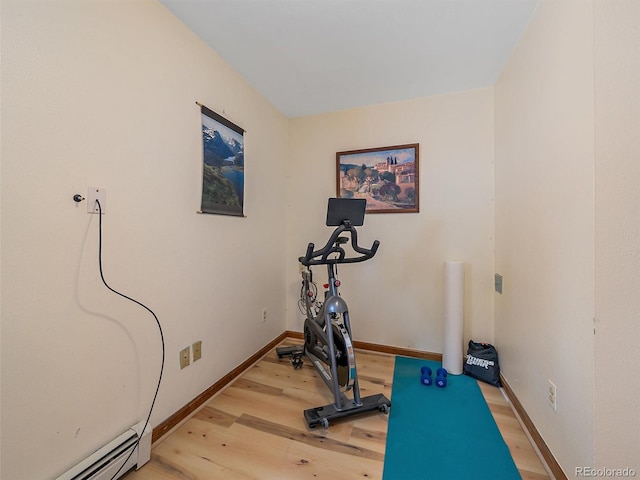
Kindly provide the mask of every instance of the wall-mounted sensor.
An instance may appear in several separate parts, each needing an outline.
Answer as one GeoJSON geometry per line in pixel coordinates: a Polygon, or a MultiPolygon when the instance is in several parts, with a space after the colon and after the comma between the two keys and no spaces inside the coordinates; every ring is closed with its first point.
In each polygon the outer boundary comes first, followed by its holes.
{"type": "Polygon", "coordinates": [[[495,281],[495,291],[500,294],[502,294],[503,284],[503,279],[502,275],[496,273],[494,283],[495,281]]]}

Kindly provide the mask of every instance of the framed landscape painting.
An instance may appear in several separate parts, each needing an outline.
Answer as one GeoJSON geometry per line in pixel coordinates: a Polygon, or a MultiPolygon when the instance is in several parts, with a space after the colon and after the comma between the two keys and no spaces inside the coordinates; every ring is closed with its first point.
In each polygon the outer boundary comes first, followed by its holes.
{"type": "Polygon", "coordinates": [[[366,213],[419,213],[419,187],[418,183],[419,149],[419,143],[339,152],[336,153],[337,189],[337,196],[343,198],[363,198],[367,200],[366,213]]]}
{"type": "Polygon", "coordinates": [[[238,126],[203,105],[199,104],[201,108],[203,148],[203,175],[201,212],[243,217],[244,195],[244,130],[238,126]]]}

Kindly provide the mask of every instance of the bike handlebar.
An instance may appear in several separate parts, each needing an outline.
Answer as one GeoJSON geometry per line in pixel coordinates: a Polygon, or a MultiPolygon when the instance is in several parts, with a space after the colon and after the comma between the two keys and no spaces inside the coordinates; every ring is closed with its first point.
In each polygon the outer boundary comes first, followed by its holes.
{"type": "Polygon", "coordinates": [[[357,238],[357,231],[352,225],[344,223],[335,229],[325,246],[318,250],[314,250],[315,247],[313,243],[309,243],[305,255],[299,258],[299,262],[305,266],[331,264],[361,262],[372,258],[376,253],[380,242],[375,240],[371,248],[367,249],[358,245],[357,238]],[[346,253],[340,246],[339,235],[346,231],[350,232],[351,236],[351,245],[354,251],[361,255],[356,257],[345,258],[346,253]],[[335,253],[339,254],[337,258],[328,258],[328,256],[335,253]]]}

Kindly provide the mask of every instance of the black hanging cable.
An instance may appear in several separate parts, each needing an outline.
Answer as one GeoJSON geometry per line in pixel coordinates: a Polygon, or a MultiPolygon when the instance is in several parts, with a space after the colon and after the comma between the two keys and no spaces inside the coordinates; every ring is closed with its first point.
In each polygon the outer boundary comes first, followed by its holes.
{"type": "MultiPolygon", "coordinates": [[[[102,265],[102,211],[100,202],[96,198],[99,212],[99,253],[98,257],[100,276],[103,283],[110,291],[140,306],[149,312],[154,318],[158,328],[160,335],[162,347],[162,357],[160,371],[158,381],[150,408],[144,425],[142,429],[143,434],[149,423],[158,394],[163,374],[165,359],[165,345],[163,331],[161,325],[157,316],[149,307],[134,299],[113,289],[106,281],[104,277],[102,265]]],[[[143,435],[139,435],[137,440],[130,452],[120,467],[110,479],[114,480],[119,473],[138,447],[143,435]]]]}

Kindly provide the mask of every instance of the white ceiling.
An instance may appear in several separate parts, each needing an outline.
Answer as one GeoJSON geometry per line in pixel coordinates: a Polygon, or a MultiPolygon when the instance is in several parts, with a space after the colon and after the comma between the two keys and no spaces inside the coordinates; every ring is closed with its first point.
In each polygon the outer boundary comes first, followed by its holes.
{"type": "Polygon", "coordinates": [[[295,117],[490,86],[494,84],[539,0],[160,0],[169,9],[286,116],[295,117]]]}

